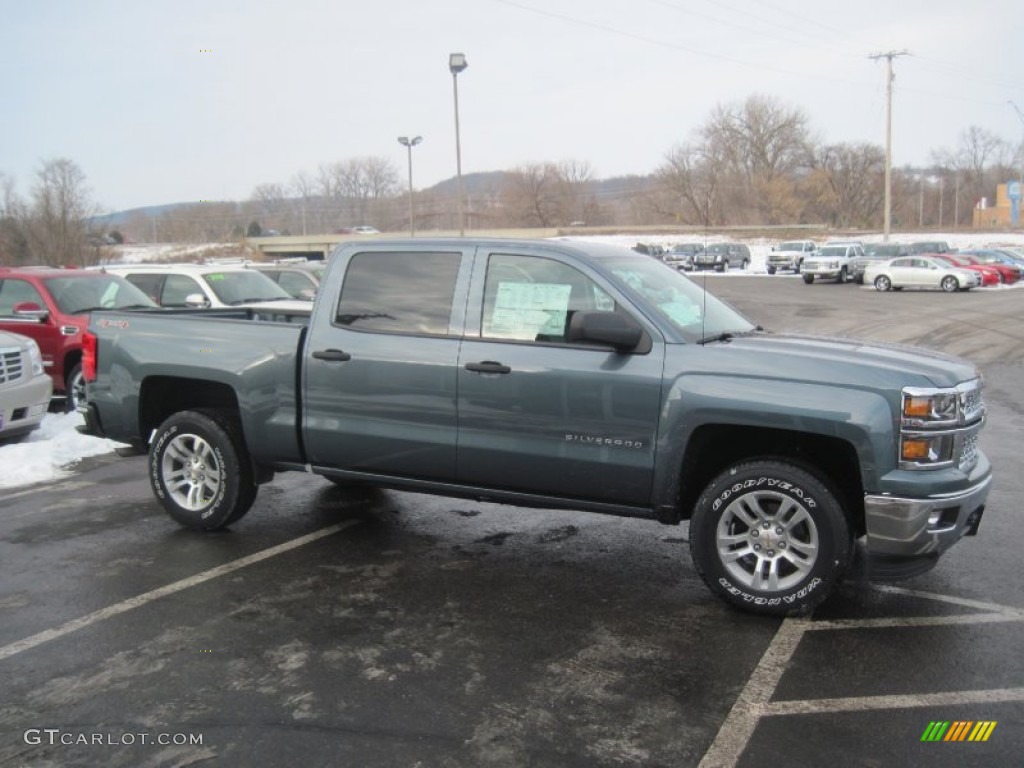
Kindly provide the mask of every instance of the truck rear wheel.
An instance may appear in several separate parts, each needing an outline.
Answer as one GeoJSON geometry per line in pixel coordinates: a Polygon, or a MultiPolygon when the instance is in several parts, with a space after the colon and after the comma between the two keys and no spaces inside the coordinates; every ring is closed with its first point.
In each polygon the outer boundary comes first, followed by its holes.
{"type": "Polygon", "coordinates": [[[823,601],[842,577],[852,557],[853,541],[850,528],[839,502],[823,481],[807,470],[784,459],[748,461],[734,465],[715,478],[700,496],[690,523],[690,549],[696,569],[710,589],[731,605],[749,612],[773,615],[800,615],[808,612],[823,601]]]}
{"type": "Polygon", "coordinates": [[[258,490],[240,431],[235,422],[217,411],[183,411],[170,416],[157,430],[149,452],[150,483],[155,494],[169,515],[180,524],[190,529],[210,531],[221,529],[242,518],[252,505],[258,490]]]}

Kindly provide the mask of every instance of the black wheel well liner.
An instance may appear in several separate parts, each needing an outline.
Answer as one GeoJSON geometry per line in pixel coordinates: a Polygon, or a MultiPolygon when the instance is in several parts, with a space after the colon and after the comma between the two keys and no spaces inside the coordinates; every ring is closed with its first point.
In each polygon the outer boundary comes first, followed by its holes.
{"type": "Polygon", "coordinates": [[[722,424],[707,424],[696,429],[689,439],[681,469],[678,509],[683,520],[689,518],[701,493],[711,480],[730,465],[746,460],[764,457],[789,459],[819,477],[833,490],[846,514],[855,536],[863,535],[865,528],[864,521],[863,488],[858,457],[853,445],[838,437],[791,430],[722,424]]]}
{"type": "Polygon", "coordinates": [[[175,413],[188,410],[215,409],[224,412],[241,426],[239,417],[239,403],[234,389],[223,383],[191,379],[185,377],[153,376],[145,379],[141,387],[139,405],[139,425],[141,434],[147,436],[167,418],[175,413]]]}

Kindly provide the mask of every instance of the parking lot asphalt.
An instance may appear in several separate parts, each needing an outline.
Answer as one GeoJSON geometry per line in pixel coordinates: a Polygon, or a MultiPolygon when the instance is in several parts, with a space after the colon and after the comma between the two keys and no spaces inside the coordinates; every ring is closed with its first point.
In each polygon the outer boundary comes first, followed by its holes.
{"type": "Polygon", "coordinates": [[[967,356],[985,373],[988,423],[981,442],[998,474],[978,536],[959,543],[927,574],[893,585],[868,584],[855,575],[810,618],[780,620],[745,616],[711,597],[694,570],[687,550],[687,528],[563,511],[535,510],[360,488],[343,489],[302,473],[280,475],[261,491],[252,512],[230,531],[203,535],[177,528],[151,497],[143,458],[104,457],[65,481],[0,492],[0,766],[392,766],[452,768],[483,766],[754,766],[784,762],[796,766],[1018,765],[1024,741],[1024,594],[1017,555],[1024,547],[1018,512],[1023,480],[1018,465],[1024,384],[1024,291],[882,294],[855,286],[811,285],[787,277],[707,276],[708,287],[769,329],[850,335],[920,344],[967,356]],[[986,741],[921,741],[946,722],[989,732],[986,741]]]}

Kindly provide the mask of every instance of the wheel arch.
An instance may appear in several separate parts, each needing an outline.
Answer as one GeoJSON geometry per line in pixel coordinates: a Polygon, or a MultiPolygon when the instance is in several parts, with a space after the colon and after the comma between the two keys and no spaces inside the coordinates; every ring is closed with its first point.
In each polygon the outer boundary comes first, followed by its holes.
{"type": "Polygon", "coordinates": [[[682,460],[677,508],[682,519],[689,519],[701,493],[714,478],[728,467],[740,462],[761,459],[789,461],[816,476],[834,492],[856,537],[864,533],[864,490],[856,448],[849,442],[839,437],[782,429],[723,424],[705,424],[694,431],[689,440],[682,460]]]}

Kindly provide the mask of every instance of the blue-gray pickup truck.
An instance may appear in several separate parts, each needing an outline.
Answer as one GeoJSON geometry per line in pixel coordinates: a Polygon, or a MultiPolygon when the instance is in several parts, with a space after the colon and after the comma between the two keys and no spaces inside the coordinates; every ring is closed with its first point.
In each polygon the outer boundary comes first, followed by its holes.
{"type": "Polygon", "coordinates": [[[836,587],[862,538],[870,576],[897,579],[929,569],[944,550],[978,528],[991,480],[991,465],[977,446],[985,415],[980,374],[970,363],[937,353],[852,340],[769,334],[665,264],[619,246],[568,241],[464,239],[379,241],[342,245],[332,256],[310,315],[297,323],[202,312],[94,312],[86,339],[86,430],[148,450],[151,488],[171,517],[191,529],[216,530],[233,524],[249,511],[260,485],[284,470],[311,472],[341,484],[351,482],[545,508],[571,508],[677,523],[688,519],[691,557],[709,588],[733,605],[762,614],[797,614],[811,609],[836,587]]]}

